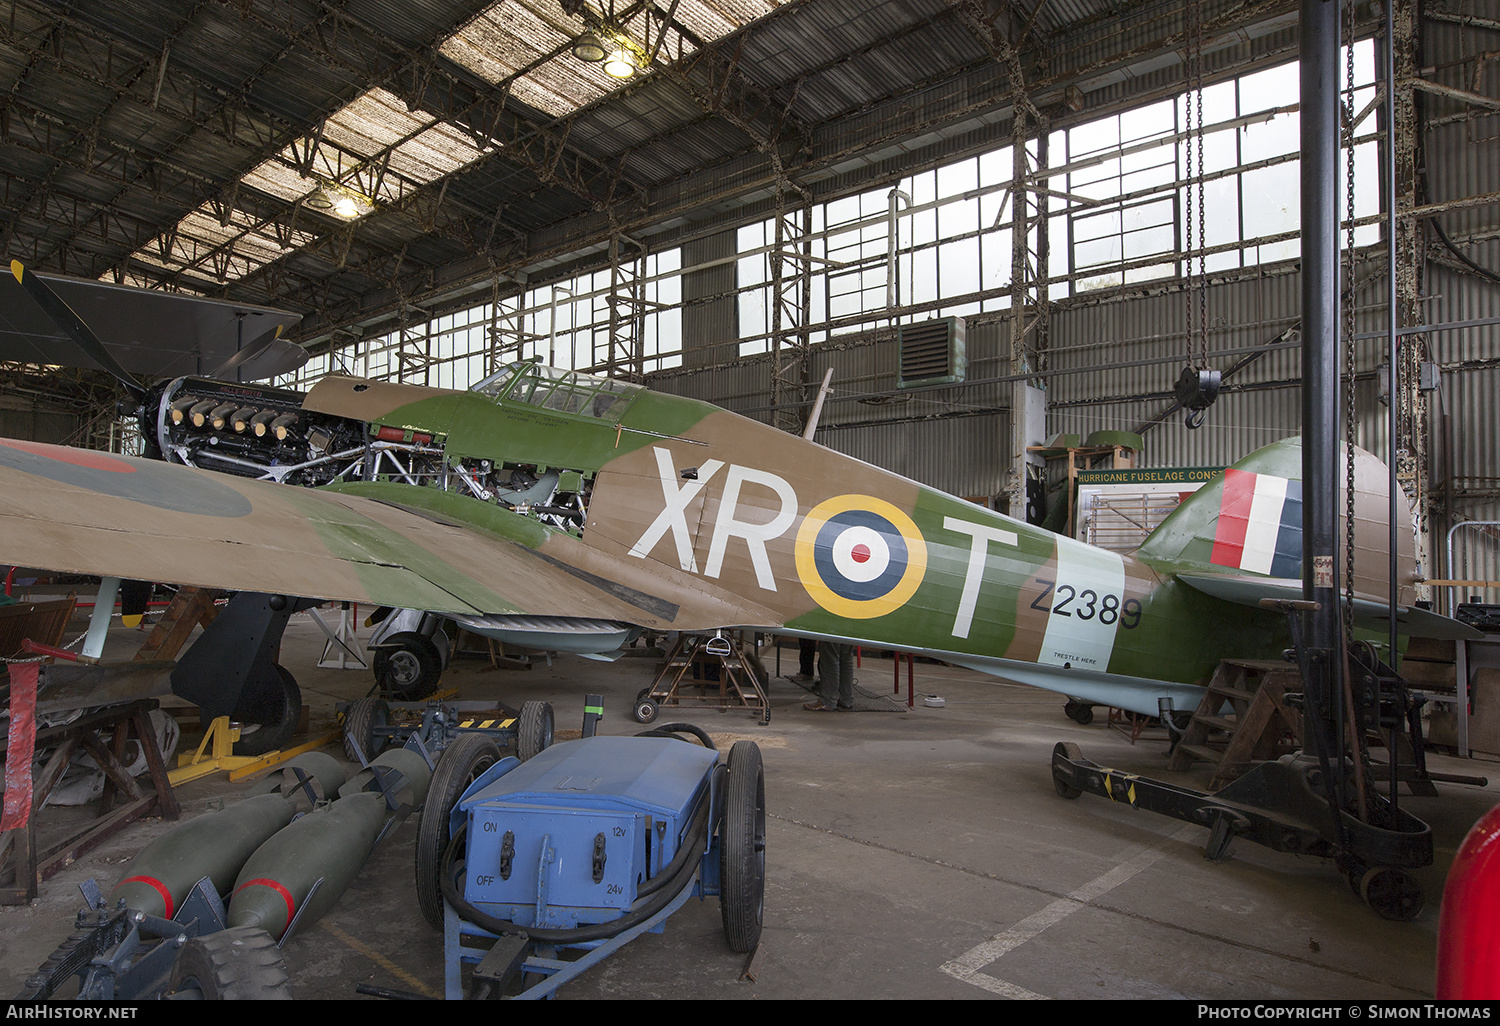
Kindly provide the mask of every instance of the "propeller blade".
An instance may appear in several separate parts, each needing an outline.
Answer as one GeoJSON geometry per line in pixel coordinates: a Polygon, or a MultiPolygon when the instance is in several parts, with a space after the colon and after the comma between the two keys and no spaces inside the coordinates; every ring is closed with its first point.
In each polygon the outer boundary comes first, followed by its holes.
{"type": "Polygon", "coordinates": [[[146,389],[118,363],[84,321],[43,281],[16,260],[11,260],[11,271],[21,286],[62,332],[80,349],[83,354],[117,379],[134,398],[143,402],[147,394],[146,389]]]}
{"type": "Polygon", "coordinates": [[[272,329],[263,333],[212,372],[207,376],[217,379],[225,379],[236,369],[258,356],[270,347],[279,337],[283,329],[283,325],[277,325],[272,329]]]}

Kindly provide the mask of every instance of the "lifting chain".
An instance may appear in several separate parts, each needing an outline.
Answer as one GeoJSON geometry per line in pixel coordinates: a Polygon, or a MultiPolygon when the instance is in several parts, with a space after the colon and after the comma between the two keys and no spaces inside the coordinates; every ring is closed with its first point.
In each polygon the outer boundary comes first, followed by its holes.
{"type": "Polygon", "coordinates": [[[1355,474],[1356,399],[1355,294],[1355,152],[1354,3],[1345,3],[1345,94],[1342,114],[1343,119],[1346,168],[1344,281],[1342,296],[1344,335],[1344,395],[1346,409],[1345,472],[1346,499],[1344,629],[1346,637],[1352,637],[1354,592],[1355,474]]]}
{"type": "Polygon", "coordinates": [[[1185,134],[1184,175],[1187,181],[1187,210],[1183,213],[1186,247],[1184,262],[1187,280],[1187,362],[1176,384],[1175,393],[1178,403],[1188,410],[1184,422],[1189,430],[1201,427],[1206,409],[1215,401],[1220,387],[1220,373],[1208,368],[1207,335],[1206,221],[1202,52],[1203,32],[1201,4],[1186,4],[1187,61],[1186,76],[1188,91],[1184,96],[1185,134]],[[1197,262],[1196,274],[1192,266],[1195,253],[1197,262]]]}

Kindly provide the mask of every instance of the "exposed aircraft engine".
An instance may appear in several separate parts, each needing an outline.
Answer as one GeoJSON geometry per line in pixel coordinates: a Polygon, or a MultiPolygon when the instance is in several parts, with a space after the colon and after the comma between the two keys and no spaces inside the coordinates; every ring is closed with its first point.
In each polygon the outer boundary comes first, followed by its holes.
{"type": "Polygon", "coordinates": [[[593,476],[590,472],[448,453],[447,435],[357,419],[308,407],[308,396],[302,392],[183,376],[153,394],[143,408],[142,435],[151,441],[149,456],[239,476],[313,487],[339,481],[397,481],[464,494],[574,533],[582,531],[593,476]]]}
{"type": "Polygon", "coordinates": [[[365,453],[365,425],[356,421],[303,411],[303,392],[186,377],[171,382],[146,412],[147,417],[155,416],[155,424],[143,424],[166,460],[245,477],[262,478],[303,485],[325,484],[339,476],[346,468],[328,457],[335,452],[360,457],[365,453]]]}

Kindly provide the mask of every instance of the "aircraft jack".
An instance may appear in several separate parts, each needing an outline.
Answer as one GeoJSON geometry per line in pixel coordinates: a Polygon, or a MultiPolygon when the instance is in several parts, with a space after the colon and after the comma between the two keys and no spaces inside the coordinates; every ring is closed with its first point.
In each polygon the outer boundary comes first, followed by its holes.
{"type": "Polygon", "coordinates": [[[1205,856],[1211,860],[1228,858],[1230,843],[1239,836],[1278,852],[1334,858],[1356,893],[1384,918],[1407,921],[1419,914],[1424,904],[1419,885],[1406,870],[1431,865],[1433,853],[1431,827],[1403,810],[1396,810],[1394,829],[1375,826],[1341,810],[1336,821],[1324,791],[1319,761],[1300,752],[1261,764],[1217,792],[1204,792],[1100,766],[1084,758],[1076,744],[1058,743],[1052,753],[1052,776],[1058,795],[1072,799],[1085,792],[1209,828],[1205,856]]]}
{"type": "MultiPolygon", "coordinates": [[[[1053,786],[1061,797],[1073,799],[1085,792],[1207,827],[1211,831],[1204,855],[1213,861],[1227,857],[1230,843],[1238,836],[1281,852],[1331,858],[1357,895],[1384,918],[1407,922],[1421,913],[1424,901],[1419,884],[1407,870],[1433,864],[1432,830],[1426,823],[1396,806],[1394,776],[1388,798],[1374,791],[1364,733],[1382,727],[1393,737],[1405,721],[1412,730],[1419,770],[1424,769],[1415,709],[1399,676],[1369,653],[1350,647],[1345,664],[1351,674],[1349,704],[1357,729],[1351,731],[1352,757],[1299,751],[1257,765],[1216,792],[1205,792],[1102,767],[1083,758],[1076,744],[1058,743],[1052,753],[1053,786]]],[[[1342,747],[1314,696],[1304,693],[1304,735],[1320,753],[1332,753],[1342,747]]],[[[1315,603],[1268,600],[1268,606],[1285,612],[1301,675],[1307,681],[1315,659],[1326,661],[1328,652],[1315,654],[1304,646],[1296,614],[1315,603]]]]}

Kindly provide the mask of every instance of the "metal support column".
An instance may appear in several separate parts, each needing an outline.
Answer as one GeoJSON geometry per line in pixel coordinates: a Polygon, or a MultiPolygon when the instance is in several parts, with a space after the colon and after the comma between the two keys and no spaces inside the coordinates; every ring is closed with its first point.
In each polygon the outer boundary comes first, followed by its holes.
{"type": "MultiPolygon", "coordinates": [[[[1387,250],[1390,261],[1388,301],[1394,328],[1423,323],[1418,304],[1423,286],[1425,251],[1423,221],[1398,215],[1401,210],[1417,206],[1420,127],[1413,81],[1418,78],[1416,0],[1394,0],[1387,6],[1383,59],[1376,63],[1389,91],[1383,110],[1387,144],[1383,172],[1387,180],[1387,250]]],[[[1392,469],[1397,482],[1417,510],[1420,539],[1429,538],[1430,447],[1425,401],[1419,388],[1421,354],[1426,346],[1426,335],[1396,335],[1389,348],[1394,354],[1390,393],[1392,469]]]]}
{"type": "Polygon", "coordinates": [[[773,248],[769,255],[772,299],[771,326],[773,424],[779,429],[799,434],[804,423],[803,405],[810,380],[809,338],[806,327],[810,302],[810,252],[807,236],[810,231],[811,205],[806,197],[794,205],[789,205],[789,183],[778,183],[773,248]]]}
{"type": "Polygon", "coordinates": [[[607,355],[601,370],[611,378],[641,383],[644,379],[644,348],[643,343],[645,311],[643,284],[646,249],[644,244],[622,234],[614,234],[609,246],[611,283],[607,300],[609,308],[609,334],[607,355]],[[635,255],[626,255],[625,246],[635,247],[635,255]]]}
{"type": "Polygon", "coordinates": [[[1300,56],[1301,101],[1302,333],[1304,439],[1302,448],[1303,510],[1303,598],[1318,605],[1309,615],[1308,647],[1311,655],[1304,676],[1309,705],[1305,736],[1323,760],[1339,760],[1343,750],[1339,605],[1338,526],[1340,466],[1339,399],[1342,392],[1339,370],[1339,273],[1340,5],[1338,0],[1302,0],[1300,56]]]}
{"type": "Polygon", "coordinates": [[[485,378],[495,373],[503,366],[521,357],[526,343],[534,340],[539,336],[524,332],[525,292],[524,277],[517,275],[517,282],[522,288],[512,296],[503,296],[501,275],[495,274],[492,283],[490,318],[486,328],[486,343],[484,369],[485,378]]]}
{"type": "MultiPolygon", "coordinates": [[[[1047,165],[1047,123],[1024,94],[1018,61],[1012,57],[1015,102],[1013,106],[1012,253],[1012,281],[1010,323],[1010,375],[1030,375],[1042,371],[1049,327],[1047,279],[1046,180],[1042,176],[1047,165]],[[1028,144],[1028,115],[1035,132],[1036,155],[1034,165],[1028,144]]],[[[1027,484],[1031,474],[1030,466],[1044,467],[1043,460],[1027,451],[1042,442],[1045,429],[1045,392],[1039,379],[1018,377],[1011,386],[1010,451],[1011,464],[1004,491],[1005,512],[1024,520],[1027,506],[1027,484]]]]}

